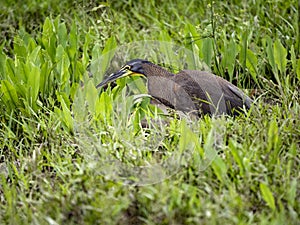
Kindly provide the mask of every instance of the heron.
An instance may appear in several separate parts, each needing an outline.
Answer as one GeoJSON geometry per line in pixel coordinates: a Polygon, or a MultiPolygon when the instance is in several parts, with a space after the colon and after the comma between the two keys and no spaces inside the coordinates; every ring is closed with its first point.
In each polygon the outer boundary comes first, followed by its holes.
{"type": "Polygon", "coordinates": [[[253,102],[245,93],[236,86],[221,77],[205,71],[193,70],[182,70],[175,75],[164,68],[147,60],[141,59],[134,59],[129,61],[118,71],[110,75],[95,87],[100,88],[118,79],[128,76],[146,76],[148,93],[153,98],[167,107],[179,111],[199,116],[207,114],[212,115],[218,115],[222,114],[231,115],[238,115],[250,108],[253,102]]]}

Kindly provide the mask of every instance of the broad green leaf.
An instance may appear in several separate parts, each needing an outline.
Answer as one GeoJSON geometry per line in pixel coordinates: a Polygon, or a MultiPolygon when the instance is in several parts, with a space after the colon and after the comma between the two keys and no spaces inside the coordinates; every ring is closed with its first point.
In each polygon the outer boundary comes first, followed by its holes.
{"type": "Polygon", "coordinates": [[[293,207],[295,203],[297,200],[297,190],[300,190],[297,188],[298,184],[297,178],[292,178],[293,180],[292,179],[290,186],[289,184],[289,189],[287,193],[287,197],[289,204],[293,207]]]}
{"type": "Polygon", "coordinates": [[[246,63],[247,59],[248,42],[249,31],[246,29],[242,34],[242,40],[239,42],[241,42],[240,47],[239,61],[240,61],[243,67],[243,69],[247,69],[244,67],[247,67],[246,63]]]}
{"type": "Polygon", "coordinates": [[[1,93],[2,93],[0,97],[1,97],[3,101],[6,105],[8,107],[12,110],[16,108],[19,104],[20,103],[19,100],[16,89],[16,87],[12,85],[9,81],[5,80],[1,80],[1,93]]]}
{"type": "Polygon", "coordinates": [[[92,49],[92,60],[95,60],[100,58],[101,56],[101,48],[99,44],[97,42],[92,49]]]}
{"type": "Polygon", "coordinates": [[[47,17],[45,21],[43,26],[42,37],[42,42],[47,52],[51,58],[52,61],[54,61],[55,57],[56,44],[56,40],[55,29],[53,24],[49,18],[47,17]]]}
{"type": "Polygon", "coordinates": [[[274,48],[273,46],[274,52],[274,56],[275,62],[278,68],[281,73],[281,74],[285,74],[287,62],[287,51],[281,43],[279,39],[277,39],[274,44],[274,48]]]}
{"type": "Polygon", "coordinates": [[[269,126],[268,133],[268,147],[267,151],[269,152],[273,147],[277,147],[278,141],[278,137],[279,133],[278,132],[278,128],[276,120],[275,119],[271,121],[269,126]]]}
{"type": "Polygon", "coordinates": [[[247,52],[246,65],[249,70],[250,73],[255,82],[257,82],[257,63],[258,61],[256,55],[249,49],[247,49],[247,52]]]}
{"type": "MultiPolygon", "coordinates": [[[[287,153],[288,157],[287,163],[285,162],[286,163],[285,176],[290,178],[292,173],[293,173],[294,169],[294,160],[296,157],[298,152],[298,148],[295,142],[293,142],[289,147],[289,149],[287,153]]],[[[290,204],[294,205],[294,200],[296,199],[288,199],[290,204]]],[[[291,186],[290,180],[287,181],[287,186],[291,186]]]]}
{"type": "Polygon", "coordinates": [[[59,23],[58,28],[57,34],[58,36],[58,44],[59,44],[63,46],[63,48],[66,48],[67,46],[68,38],[67,29],[65,23],[59,23]]]}
{"type": "MultiPolygon", "coordinates": [[[[182,165],[187,165],[188,163],[189,162],[185,159],[180,157],[187,151],[195,152],[194,151],[197,138],[195,138],[195,135],[192,131],[187,124],[188,123],[184,120],[181,120],[179,126],[180,124],[180,131],[179,144],[179,148],[177,152],[173,154],[178,154],[176,158],[181,160],[177,163],[179,163],[182,165]]],[[[201,155],[197,152],[199,154],[194,154],[195,159],[194,157],[192,160],[199,162],[201,159],[201,155]]]]}
{"type": "Polygon", "coordinates": [[[275,201],[273,195],[271,191],[267,185],[263,183],[260,183],[260,189],[262,196],[264,200],[267,204],[272,210],[276,210],[275,203],[275,201]]]}
{"type": "Polygon", "coordinates": [[[84,87],[86,92],[86,98],[88,105],[89,112],[93,115],[94,115],[95,111],[95,107],[96,101],[98,98],[98,93],[96,88],[92,81],[90,81],[88,82],[86,87],[84,87]]]}
{"type": "Polygon", "coordinates": [[[74,120],[78,122],[82,122],[85,121],[88,114],[89,113],[85,106],[85,102],[84,91],[82,88],[78,88],[74,97],[74,100],[72,106],[72,111],[74,115],[74,120]]]}
{"type": "Polygon", "coordinates": [[[100,66],[101,62],[101,48],[99,44],[97,44],[93,47],[92,52],[92,59],[90,64],[89,71],[93,78],[95,86],[96,85],[103,79],[103,75],[105,74],[101,74],[101,70],[100,66]]]}
{"type": "Polygon", "coordinates": [[[2,79],[6,79],[6,64],[7,58],[5,54],[1,51],[0,54],[0,80],[2,79]]]}
{"type": "Polygon", "coordinates": [[[31,37],[30,37],[28,41],[27,47],[27,51],[30,52],[34,51],[34,48],[35,50],[38,46],[35,40],[31,37]]]}
{"type": "Polygon", "coordinates": [[[45,20],[44,25],[43,23],[42,39],[43,44],[46,46],[48,45],[48,39],[53,33],[53,28],[54,30],[52,23],[49,18],[48,16],[45,20]]]}
{"type": "Polygon", "coordinates": [[[87,73],[86,68],[86,66],[83,68],[82,62],[77,60],[70,60],[70,68],[72,65],[72,70],[69,70],[70,77],[69,78],[71,83],[77,83],[82,80],[83,76],[87,73]],[[71,71],[73,72],[70,72],[71,71]]]}
{"type": "Polygon", "coordinates": [[[188,23],[185,28],[186,39],[187,41],[186,46],[191,50],[192,54],[187,54],[186,57],[186,62],[188,66],[189,69],[201,69],[203,68],[203,64],[202,66],[200,59],[203,60],[204,57],[203,52],[203,39],[199,38],[199,34],[195,26],[189,23],[188,23]]]}
{"type": "MultiPolygon", "coordinates": [[[[202,158],[198,165],[197,165],[199,170],[203,171],[209,166],[210,166],[217,156],[217,152],[215,147],[216,139],[216,129],[214,128],[210,128],[208,131],[206,138],[205,136],[205,141],[203,146],[204,154],[201,152],[200,153],[202,156],[202,158]]],[[[224,164],[222,160],[220,162],[216,162],[216,165],[213,165],[213,166],[216,171],[217,172],[221,167],[221,170],[227,171],[226,165],[224,164]]],[[[223,175],[223,171],[222,174],[219,174],[219,179],[223,179],[224,173],[223,175]]],[[[198,144],[198,146],[196,145],[197,149],[201,151],[201,148],[198,144]]]]}
{"type": "Polygon", "coordinates": [[[58,101],[60,102],[62,109],[61,113],[61,117],[62,121],[70,131],[73,131],[74,127],[74,124],[70,109],[66,103],[62,95],[58,94],[57,95],[58,101]]]}
{"type": "Polygon", "coordinates": [[[281,81],[278,75],[278,69],[276,65],[274,49],[273,46],[274,46],[272,41],[270,37],[267,37],[267,48],[266,48],[268,60],[271,66],[276,80],[279,85],[281,85],[281,81]]]}
{"type": "Polygon", "coordinates": [[[10,82],[15,84],[19,82],[19,78],[18,80],[17,75],[19,73],[15,72],[17,71],[16,66],[16,64],[14,60],[9,57],[6,60],[6,80],[7,78],[10,82]]]}
{"type": "Polygon", "coordinates": [[[238,46],[232,38],[230,41],[230,42],[225,44],[224,52],[222,54],[222,61],[221,63],[224,70],[225,71],[226,69],[229,75],[230,81],[231,83],[233,79],[233,74],[235,66],[235,61],[239,51],[238,50],[238,46]]]}
{"type": "Polygon", "coordinates": [[[189,135],[191,132],[187,125],[186,126],[186,122],[183,120],[181,123],[181,130],[180,134],[181,132],[179,143],[179,150],[180,152],[184,152],[187,148],[188,144],[190,141],[189,142],[190,137],[189,135]]]}
{"type": "Polygon", "coordinates": [[[227,167],[223,160],[218,156],[217,155],[212,163],[212,167],[214,171],[214,172],[217,177],[221,182],[225,182],[224,177],[226,175],[227,171],[227,167]]]}
{"type": "Polygon", "coordinates": [[[59,82],[60,80],[60,85],[62,90],[69,86],[70,75],[69,71],[70,61],[67,53],[65,52],[63,47],[61,46],[63,45],[59,45],[57,48],[56,53],[56,58],[55,60],[57,64],[57,70],[60,77],[59,82]]]}
{"type": "Polygon", "coordinates": [[[20,61],[17,67],[16,66],[17,71],[16,76],[17,74],[18,82],[18,83],[25,84],[23,83],[27,84],[28,82],[27,83],[28,79],[28,76],[30,72],[30,68],[29,68],[28,64],[21,62],[20,61]]]}
{"type": "Polygon", "coordinates": [[[242,159],[236,146],[236,144],[233,140],[229,140],[229,146],[230,152],[232,155],[235,161],[239,167],[240,175],[243,176],[244,172],[244,165],[242,159]]]}
{"type": "Polygon", "coordinates": [[[78,46],[78,41],[79,37],[78,39],[77,28],[75,22],[73,22],[72,25],[70,32],[69,39],[69,45],[68,52],[70,56],[70,59],[74,59],[77,52],[78,46]]]}
{"type": "Polygon", "coordinates": [[[39,46],[37,46],[29,55],[27,59],[27,62],[31,62],[35,64],[36,66],[40,66],[39,57],[39,55],[41,47],[39,46]]]}
{"type": "Polygon", "coordinates": [[[159,34],[159,41],[166,42],[172,42],[172,39],[168,33],[169,32],[163,31],[159,34]]]}
{"type": "Polygon", "coordinates": [[[115,39],[113,36],[108,39],[102,52],[102,55],[108,53],[114,53],[114,51],[117,46],[117,44],[115,39]]]}
{"type": "Polygon", "coordinates": [[[81,84],[77,83],[74,82],[74,84],[73,82],[70,90],[70,99],[73,101],[75,97],[76,93],[78,89],[79,87],[80,89],[81,84]]]}
{"type": "Polygon", "coordinates": [[[66,92],[56,92],[56,96],[57,95],[59,94],[61,98],[62,97],[64,101],[67,106],[68,110],[69,109],[71,108],[71,104],[69,96],[66,92]]]}
{"type": "Polygon", "coordinates": [[[211,67],[211,62],[213,54],[213,39],[211,38],[206,38],[205,40],[204,38],[202,49],[203,54],[204,58],[203,59],[205,63],[206,63],[208,67],[211,67]]]}
{"type": "Polygon", "coordinates": [[[110,63],[112,59],[114,56],[116,49],[117,44],[115,39],[114,37],[110,37],[107,41],[104,48],[102,52],[100,63],[98,66],[99,66],[100,74],[103,76],[110,65],[110,63]]]}
{"type": "Polygon", "coordinates": [[[28,84],[29,94],[29,98],[27,99],[30,104],[30,106],[34,108],[35,110],[36,101],[38,96],[40,84],[40,68],[32,64],[27,66],[30,67],[30,71],[28,75],[28,84]]]}
{"type": "MultiPolygon", "coordinates": [[[[202,55],[202,51],[200,51],[199,47],[193,42],[192,44],[191,42],[192,54],[188,54],[187,57],[187,61],[186,61],[188,65],[188,69],[201,69],[202,67],[201,62],[199,57],[201,57],[200,55],[202,55]]],[[[200,58],[202,59],[204,58],[200,58]]]]}
{"type": "Polygon", "coordinates": [[[111,122],[111,116],[113,112],[112,101],[111,97],[106,93],[108,92],[102,92],[96,103],[95,114],[96,117],[100,117],[103,120],[107,122],[111,122]]]}
{"type": "Polygon", "coordinates": [[[54,84],[53,75],[51,75],[51,63],[50,61],[46,61],[42,64],[40,74],[40,91],[42,95],[43,98],[47,98],[49,95],[52,89],[54,84]]]}
{"type": "MultiPolygon", "coordinates": [[[[188,23],[185,28],[185,34],[187,35],[187,39],[188,45],[193,43],[197,45],[198,47],[198,49],[202,49],[202,43],[203,43],[201,38],[199,38],[199,34],[195,26],[189,23],[188,23]]],[[[203,58],[202,51],[201,53],[200,58],[203,58]]]]}
{"type": "Polygon", "coordinates": [[[28,52],[23,40],[18,36],[15,36],[14,41],[14,54],[24,62],[27,57],[28,52]]]}
{"type": "Polygon", "coordinates": [[[82,61],[84,67],[86,67],[88,65],[89,61],[89,56],[88,52],[89,46],[91,42],[92,38],[91,40],[91,36],[88,32],[85,36],[85,42],[83,46],[83,50],[82,61]]]}

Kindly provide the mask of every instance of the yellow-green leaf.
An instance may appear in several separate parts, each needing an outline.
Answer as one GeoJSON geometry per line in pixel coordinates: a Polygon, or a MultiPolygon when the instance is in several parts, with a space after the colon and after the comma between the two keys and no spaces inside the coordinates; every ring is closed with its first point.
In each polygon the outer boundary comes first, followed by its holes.
{"type": "Polygon", "coordinates": [[[274,210],[276,209],[275,204],[274,196],[273,195],[271,191],[267,185],[263,183],[260,183],[260,189],[262,196],[264,200],[271,209],[274,210]]]}
{"type": "Polygon", "coordinates": [[[98,93],[96,88],[93,82],[90,80],[87,84],[86,88],[85,86],[86,94],[86,98],[88,105],[89,111],[93,116],[95,112],[95,105],[97,101],[98,97],[98,93]]]}
{"type": "Polygon", "coordinates": [[[249,49],[247,49],[247,52],[246,65],[249,70],[250,73],[255,82],[257,82],[257,76],[256,78],[257,72],[257,65],[258,61],[256,55],[249,49]]]}
{"type": "Polygon", "coordinates": [[[268,36],[266,39],[267,43],[266,52],[267,52],[267,56],[269,63],[271,66],[273,70],[274,74],[277,74],[277,70],[275,62],[274,53],[274,51],[272,47],[273,44],[271,38],[268,36]]]}
{"type": "Polygon", "coordinates": [[[117,44],[115,39],[116,38],[112,37],[108,39],[102,52],[101,58],[98,67],[99,65],[100,70],[99,70],[101,75],[105,75],[104,74],[109,66],[112,59],[115,53],[117,44]]]}
{"type": "Polygon", "coordinates": [[[286,56],[287,58],[287,51],[281,43],[280,40],[277,39],[274,44],[274,56],[275,62],[279,70],[282,74],[284,74],[286,70],[287,61],[286,56]]]}
{"type": "Polygon", "coordinates": [[[61,103],[62,110],[61,117],[62,121],[70,131],[73,131],[74,126],[73,121],[73,120],[70,109],[68,107],[63,97],[59,94],[57,94],[58,101],[61,103]]]}
{"type": "Polygon", "coordinates": [[[57,47],[56,54],[57,69],[60,76],[60,84],[62,89],[65,88],[65,85],[69,84],[70,74],[69,72],[70,62],[68,55],[65,51],[62,45],[60,45],[57,47]]]}
{"type": "Polygon", "coordinates": [[[67,44],[68,37],[67,30],[65,23],[60,23],[58,26],[58,33],[57,31],[58,39],[58,44],[60,44],[65,48],[66,48],[67,44]]]}
{"type": "Polygon", "coordinates": [[[4,102],[8,108],[12,109],[16,108],[19,103],[19,99],[17,94],[16,87],[12,85],[9,81],[5,80],[2,80],[1,83],[1,89],[2,95],[1,97],[4,102]]]}
{"type": "Polygon", "coordinates": [[[275,119],[271,121],[270,124],[268,131],[268,147],[267,151],[269,152],[272,148],[272,147],[276,147],[278,143],[278,128],[276,120],[275,119]]]}
{"type": "Polygon", "coordinates": [[[213,39],[211,38],[206,38],[203,42],[202,50],[204,57],[204,62],[209,66],[207,67],[211,67],[211,62],[213,54],[213,39]]]}
{"type": "Polygon", "coordinates": [[[32,63],[30,63],[32,64],[27,66],[30,68],[30,72],[28,75],[28,85],[29,91],[28,95],[29,99],[28,100],[30,104],[30,106],[34,107],[36,105],[36,101],[38,96],[40,85],[40,68],[39,68],[32,63]]]}

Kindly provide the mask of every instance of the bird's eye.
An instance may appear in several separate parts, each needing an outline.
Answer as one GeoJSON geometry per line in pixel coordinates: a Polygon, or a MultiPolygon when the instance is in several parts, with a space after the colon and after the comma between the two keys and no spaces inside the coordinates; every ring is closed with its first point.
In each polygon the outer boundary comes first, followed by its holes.
{"type": "Polygon", "coordinates": [[[125,65],[123,68],[123,70],[130,70],[131,67],[129,65],[125,65]]]}

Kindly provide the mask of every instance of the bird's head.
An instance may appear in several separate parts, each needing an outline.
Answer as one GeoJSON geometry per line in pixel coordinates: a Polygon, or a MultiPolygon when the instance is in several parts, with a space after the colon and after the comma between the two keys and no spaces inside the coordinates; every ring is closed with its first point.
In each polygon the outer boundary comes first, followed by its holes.
{"type": "Polygon", "coordinates": [[[132,76],[136,75],[140,76],[145,74],[144,73],[143,64],[147,63],[151,63],[149,61],[140,59],[135,59],[128,62],[117,72],[110,75],[100,83],[96,86],[98,88],[103,86],[120,78],[122,78],[128,76],[132,76]]]}

